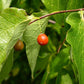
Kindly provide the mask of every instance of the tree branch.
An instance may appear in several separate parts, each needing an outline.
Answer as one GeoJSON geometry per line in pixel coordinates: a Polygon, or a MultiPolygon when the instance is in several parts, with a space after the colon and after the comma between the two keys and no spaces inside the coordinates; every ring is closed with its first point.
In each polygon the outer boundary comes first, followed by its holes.
{"type": "Polygon", "coordinates": [[[78,11],[84,10],[84,8],[80,8],[82,9],[76,9],[70,10],[66,10],[55,12],[42,16],[38,19],[36,19],[30,22],[29,24],[33,24],[32,23],[44,18],[49,16],[61,13],[73,12],[78,11]]]}

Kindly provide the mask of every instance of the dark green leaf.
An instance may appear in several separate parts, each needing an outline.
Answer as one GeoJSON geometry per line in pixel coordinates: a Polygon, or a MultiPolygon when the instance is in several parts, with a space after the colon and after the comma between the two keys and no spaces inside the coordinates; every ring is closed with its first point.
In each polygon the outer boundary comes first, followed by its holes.
{"type": "Polygon", "coordinates": [[[13,65],[13,51],[15,50],[12,50],[5,62],[0,73],[0,83],[7,77],[9,76],[9,72],[10,72],[13,65]]]}
{"type": "Polygon", "coordinates": [[[60,52],[55,58],[51,64],[50,67],[50,78],[54,78],[52,77],[57,76],[57,72],[59,72],[63,67],[64,66],[68,64],[70,53],[70,47],[66,48],[61,51],[60,52]]]}
{"type": "Polygon", "coordinates": [[[63,71],[59,72],[59,76],[58,74],[56,81],[56,84],[73,84],[72,81],[72,80],[69,74],[67,73],[65,72],[67,71],[61,70],[63,71]]]}

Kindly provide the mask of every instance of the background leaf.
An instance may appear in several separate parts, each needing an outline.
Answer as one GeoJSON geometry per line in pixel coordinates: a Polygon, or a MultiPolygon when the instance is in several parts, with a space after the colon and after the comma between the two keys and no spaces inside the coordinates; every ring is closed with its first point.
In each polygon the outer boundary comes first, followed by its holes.
{"type": "Polygon", "coordinates": [[[56,84],[73,84],[72,80],[70,76],[67,72],[66,70],[61,70],[58,76],[57,75],[56,84]]]}
{"type": "MultiPolygon", "coordinates": [[[[65,10],[66,9],[66,5],[67,1],[66,3],[67,0],[42,0],[42,1],[47,9],[48,9],[49,13],[56,11],[65,10]]],[[[57,14],[53,16],[57,23],[62,24],[64,20],[64,14],[57,14]]]]}
{"type": "Polygon", "coordinates": [[[12,50],[5,62],[2,69],[0,73],[0,83],[7,77],[9,77],[9,72],[11,71],[13,64],[13,51],[15,50],[12,50]]]}
{"type": "Polygon", "coordinates": [[[60,52],[55,58],[52,62],[50,66],[50,78],[52,78],[56,76],[57,76],[57,74],[63,67],[67,65],[69,61],[70,51],[70,47],[68,47],[66,48],[61,51],[60,52]]]}
{"type": "Polygon", "coordinates": [[[68,4],[67,2],[67,9],[73,9],[82,8],[83,6],[84,1],[82,0],[78,1],[80,0],[67,0],[68,4]]]}
{"type": "Polygon", "coordinates": [[[83,39],[84,33],[84,19],[81,19],[80,15],[77,11],[77,14],[76,12],[71,14],[67,17],[67,20],[66,18],[67,23],[71,25],[71,28],[67,34],[67,42],[71,45],[72,49],[72,52],[71,52],[75,63],[77,67],[79,75],[79,80],[80,84],[83,84],[84,82],[83,77],[84,79],[84,44],[83,46],[84,42],[84,37],[83,39]]]}

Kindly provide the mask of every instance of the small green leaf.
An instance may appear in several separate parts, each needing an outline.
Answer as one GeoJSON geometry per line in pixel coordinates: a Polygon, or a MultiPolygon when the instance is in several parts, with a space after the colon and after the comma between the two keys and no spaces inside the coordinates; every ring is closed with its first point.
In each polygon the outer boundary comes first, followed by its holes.
{"type": "Polygon", "coordinates": [[[71,28],[67,34],[67,42],[71,45],[72,49],[71,51],[73,51],[71,53],[73,57],[74,62],[76,65],[78,70],[79,76],[79,82],[80,84],[84,84],[84,79],[83,81],[84,77],[84,19],[81,18],[79,13],[77,12],[73,13],[71,13],[67,18],[67,20],[66,18],[67,23],[71,25],[71,28]]]}
{"type": "Polygon", "coordinates": [[[37,38],[40,33],[41,33],[40,30],[42,30],[43,34],[45,30],[47,25],[48,19],[46,18],[43,19],[38,21],[31,24],[27,26],[27,29],[24,33],[24,37],[23,35],[24,41],[26,44],[26,51],[29,63],[31,68],[32,75],[33,77],[33,74],[35,67],[37,59],[38,53],[39,55],[40,46],[37,42],[37,38]]]}

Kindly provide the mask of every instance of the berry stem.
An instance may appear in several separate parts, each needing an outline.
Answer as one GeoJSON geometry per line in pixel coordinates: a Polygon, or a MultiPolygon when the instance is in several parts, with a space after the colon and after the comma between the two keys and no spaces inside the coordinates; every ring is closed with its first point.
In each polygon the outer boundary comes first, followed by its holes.
{"type": "Polygon", "coordinates": [[[73,12],[78,11],[84,10],[84,8],[80,8],[82,9],[77,9],[69,10],[65,10],[54,12],[51,13],[40,17],[39,19],[36,19],[30,22],[29,24],[31,24],[39,20],[49,16],[61,13],[73,12]]]}

